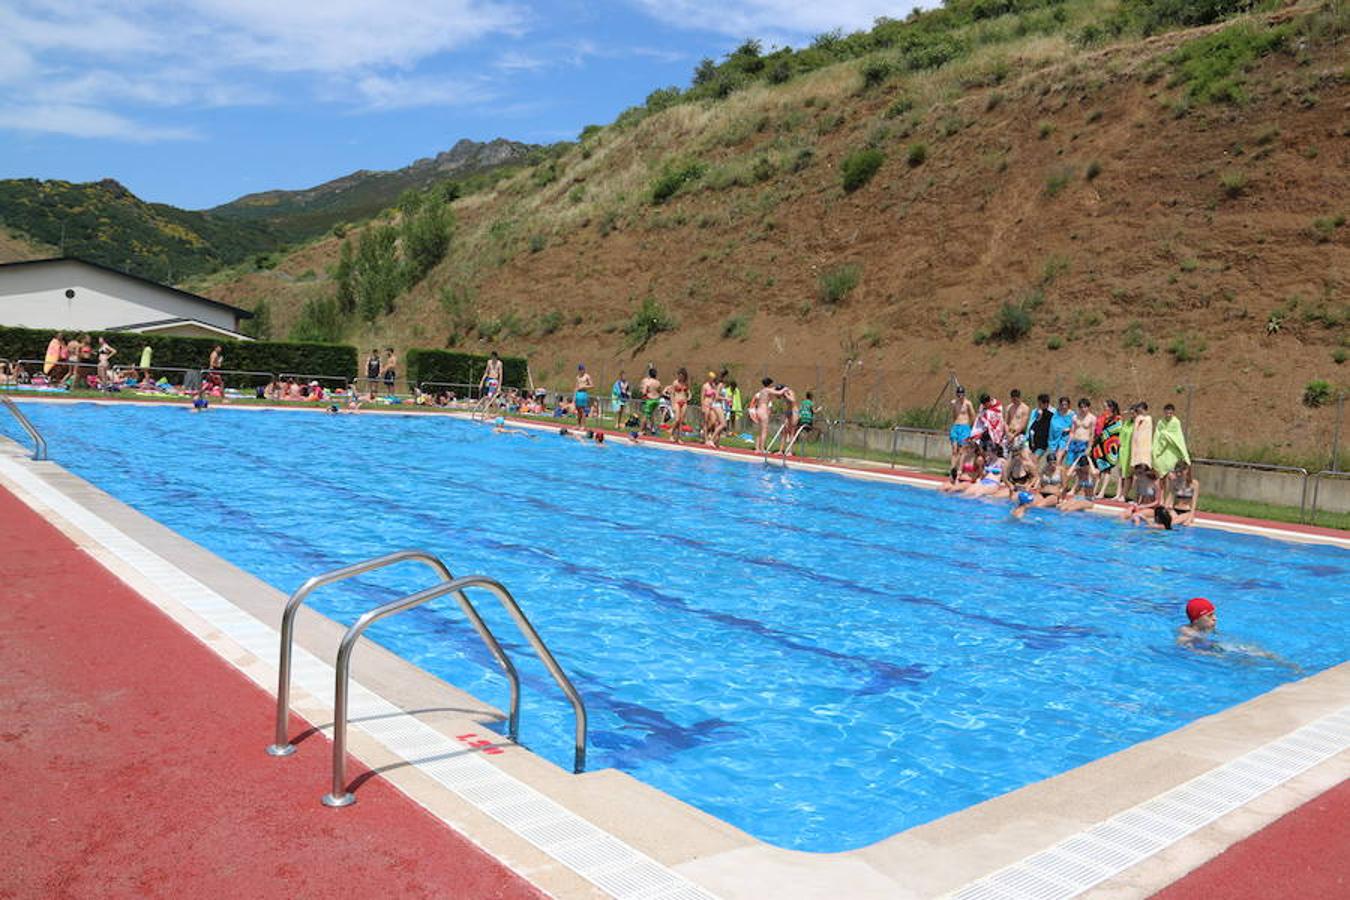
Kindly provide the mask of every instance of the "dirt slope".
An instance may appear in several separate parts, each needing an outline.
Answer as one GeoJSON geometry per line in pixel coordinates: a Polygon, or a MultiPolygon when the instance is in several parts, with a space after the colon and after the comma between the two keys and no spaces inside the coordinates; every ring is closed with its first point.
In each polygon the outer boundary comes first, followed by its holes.
{"type": "MultiPolygon", "coordinates": [[[[1343,32],[1296,38],[1240,76],[1243,103],[1190,101],[1167,54],[1213,27],[1090,52],[1074,50],[1060,38],[1035,39],[864,91],[857,66],[840,65],[776,88],[751,89],[713,106],[671,109],[626,130],[612,129],[561,159],[561,177],[545,186],[526,172],[490,195],[456,203],[457,233],[450,259],[400,301],[396,314],[370,325],[353,323],[351,339],[359,343],[442,346],[456,329],[455,344],[530,354],[535,379],[561,385],[578,359],[609,379],[620,369],[732,366],[743,382],[763,373],[808,389],[837,411],[845,359],[851,358],[848,412],[886,418],[936,400],[950,372],[975,388],[1036,390],[1177,403],[1201,452],[1323,456],[1334,424],[1335,406],[1310,409],[1300,399],[1313,378],[1345,385],[1350,228],[1337,224],[1350,209],[1350,93],[1343,32]],[[649,187],[664,161],[676,155],[705,162],[707,173],[663,205],[651,203],[649,187]],[[648,294],[673,314],[678,327],[635,349],[623,329],[648,294]],[[851,194],[840,186],[843,157],[870,144],[887,155],[875,178],[851,194]],[[1005,302],[1027,306],[1031,329],[1016,341],[985,340],[1005,302]],[[843,265],[857,266],[858,285],[836,304],[822,301],[821,275],[843,265]],[[477,327],[457,329],[439,296],[450,286],[466,291],[477,327]],[[742,175],[761,157],[773,163],[764,179],[742,175]],[[923,162],[909,159],[915,143],[927,149],[923,162]]],[[[332,292],[324,273],[337,257],[332,239],[303,249],[273,272],[247,276],[213,290],[222,299],[247,305],[268,297],[283,329],[305,298],[332,292]]]]}

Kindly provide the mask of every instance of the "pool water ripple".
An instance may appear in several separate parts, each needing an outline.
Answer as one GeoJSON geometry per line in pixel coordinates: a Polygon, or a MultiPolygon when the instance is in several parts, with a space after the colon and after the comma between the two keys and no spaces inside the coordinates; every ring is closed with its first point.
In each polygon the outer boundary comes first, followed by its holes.
{"type": "MultiPolygon", "coordinates": [[[[614,444],[602,449],[547,434],[528,439],[441,417],[329,416],[272,411],[187,413],[181,408],[24,404],[59,463],[287,593],[316,572],[412,545],[438,552],[457,574],[486,573],[511,588],[588,701],[592,766],[614,766],[775,844],[817,852],[854,848],[1152,737],[1299,677],[1293,670],[1239,654],[1211,657],[1180,650],[1172,642],[1185,597],[1206,594],[1218,603],[1223,635],[1269,649],[1311,673],[1346,659],[1350,617],[1346,551],[1201,530],[1159,534],[1100,519],[1037,510],[1015,523],[1003,504],[965,501],[918,489],[614,444]]],[[[506,704],[506,682],[452,601],[443,599],[376,624],[370,637],[498,707],[506,704]]],[[[477,605],[521,667],[523,687],[522,738],[530,748],[564,766],[570,761],[571,710],[508,619],[485,595],[477,605]]],[[[344,623],[384,599],[425,586],[427,572],[402,566],[324,589],[310,599],[316,608],[344,623]]]]}

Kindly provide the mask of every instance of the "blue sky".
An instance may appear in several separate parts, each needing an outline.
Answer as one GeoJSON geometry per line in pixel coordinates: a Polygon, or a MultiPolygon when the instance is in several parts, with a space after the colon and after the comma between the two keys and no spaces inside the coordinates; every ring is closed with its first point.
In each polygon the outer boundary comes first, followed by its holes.
{"type": "Polygon", "coordinates": [[[903,17],[917,3],[847,0],[825,3],[784,0],[601,0],[597,2],[508,0],[0,0],[0,177],[60,178],[79,182],[114,177],[144,199],[201,209],[265,188],[303,188],[358,169],[394,169],[448,148],[461,136],[484,141],[499,136],[540,143],[572,138],[587,123],[606,123],[658,86],[686,85],[702,56],[721,57],[746,37],[795,46],[826,30],[867,28],[877,16],[903,17]]]}

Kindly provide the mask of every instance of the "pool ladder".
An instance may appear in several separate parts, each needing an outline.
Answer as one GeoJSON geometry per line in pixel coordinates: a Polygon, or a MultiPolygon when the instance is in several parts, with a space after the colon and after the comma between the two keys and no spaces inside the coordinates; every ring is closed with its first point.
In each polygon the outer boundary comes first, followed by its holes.
{"type": "Polygon", "coordinates": [[[0,401],[9,411],[34,441],[34,448],[32,459],[36,461],[44,461],[48,459],[46,440],[17,405],[8,396],[0,395],[0,401]]]}
{"type": "Polygon", "coordinates": [[[505,673],[510,686],[509,739],[518,744],[520,703],[520,679],[515,667],[464,591],[469,588],[480,588],[497,597],[573,706],[575,717],[574,773],[584,772],[587,725],[587,715],[581,697],[509,591],[498,581],[479,575],[455,578],[439,558],[424,550],[408,549],[381,556],[314,576],[289,597],[284,608],[281,625],[275,739],[266,752],[279,758],[296,752],[288,737],[289,700],[295,615],[307,596],[318,588],[405,561],[417,561],[432,569],[438,578],[436,584],[365,612],[344,634],[337,653],[334,710],[332,785],[330,793],[321,798],[325,806],[342,807],[355,803],[355,795],[347,790],[345,772],[351,651],[366,628],[380,619],[446,595],[452,596],[505,673]]]}

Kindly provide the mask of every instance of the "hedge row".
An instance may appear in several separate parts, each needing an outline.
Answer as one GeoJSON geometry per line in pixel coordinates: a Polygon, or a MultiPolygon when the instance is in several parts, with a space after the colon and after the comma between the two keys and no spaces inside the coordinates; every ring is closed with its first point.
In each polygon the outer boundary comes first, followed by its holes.
{"type": "MultiPolygon", "coordinates": [[[[467,385],[476,385],[482,379],[489,356],[444,350],[420,349],[410,349],[406,354],[409,384],[419,384],[427,382],[467,385]]],[[[504,385],[523,389],[527,387],[527,360],[519,357],[502,357],[504,385]]]]}
{"type": "MultiPolygon", "coordinates": [[[[222,345],[225,370],[232,370],[354,377],[357,372],[357,351],[353,346],[306,343],[253,342],[138,334],[133,332],[89,331],[96,352],[98,338],[103,335],[118,352],[113,360],[116,365],[135,366],[139,361],[142,349],[148,345],[153,351],[152,367],[199,369],[206,367],[212,348],[218,344],[222,345]]],[[[53,334],[52,330],[40,330],[12,327],[0,327],[0,358],[42,360],[53,334]]],[[[226,376],[225,383],[238,387],[248,387],[265,380],[246,376],[226,376]]]]}

